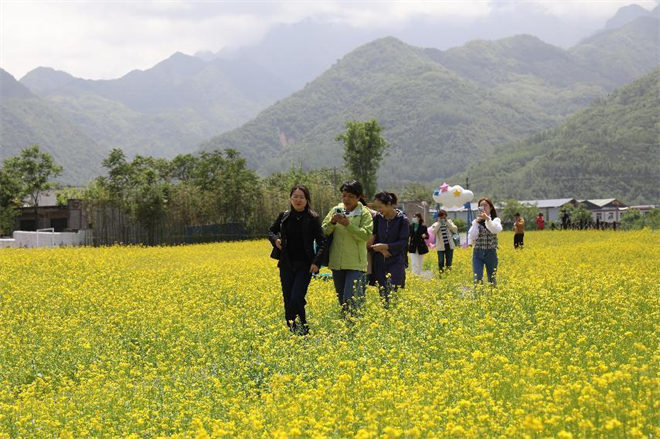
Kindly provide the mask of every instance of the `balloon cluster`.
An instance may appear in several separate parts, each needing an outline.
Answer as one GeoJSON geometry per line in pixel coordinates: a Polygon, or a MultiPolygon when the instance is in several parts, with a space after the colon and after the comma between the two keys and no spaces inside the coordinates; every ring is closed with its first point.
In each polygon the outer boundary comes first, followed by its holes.
{"type": "Polygon", "coordinates": [[[450,186],[446,183],[443,183],[439,188],[434,191],[433,196],[434,201],[441,204],[445,207],[459,207],[471,202],[474,197],[473,191],[463,189],[460,185],[450,186]]]}

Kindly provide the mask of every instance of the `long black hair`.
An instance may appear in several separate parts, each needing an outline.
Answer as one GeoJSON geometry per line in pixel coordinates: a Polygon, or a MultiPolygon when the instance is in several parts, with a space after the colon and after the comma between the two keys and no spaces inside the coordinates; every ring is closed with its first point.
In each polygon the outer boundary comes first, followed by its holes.
{"type": "Polygon", "coordinates": [[[492,219],[497,218],[497,212],[493,203],[491,199],[486,197],[484,197],[478,200],[477,206],[479,206],[480,205],[482,201],[486,201],[489,205],[491,209],[491,215],[490,215],[492,219]]]}

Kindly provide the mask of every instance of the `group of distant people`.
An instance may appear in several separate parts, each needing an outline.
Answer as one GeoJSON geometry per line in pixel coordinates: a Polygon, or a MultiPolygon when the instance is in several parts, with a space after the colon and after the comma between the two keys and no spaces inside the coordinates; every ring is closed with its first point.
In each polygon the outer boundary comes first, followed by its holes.
{"type": "MultiPolygon", "coordinates": [[[[271,257],[278,259],[285,311],[285,320],[292,332],[303,335],[310,332],[305,310],[307,290],[312,278],[324,265],[330,269],[338,301],[344,314],[355,314],[364,299],[367,285],[377,285],[384,308],[389,307],[394,293],[405,286],[408,252],[411,257],[411,272],[420,275],[422,271],[423,256],[430,252],[426,241],[429,237],[429,231],[420,214],[416,214],[409,220],[405,213],[396,208],[398,201],[396,194],[383,191],[375,195],[370,208],[363,195],[363,187],[356,179],[341,184],[342,201],[327,213],[323,220],[312,210],[310,191],[303,185],[292,186],[290,193],[290,208],[279,214],[269,230],[269,239],[273,246],[271,257]]],[[[467,237],[473,248],[473,271],[475,284],[482,282],[484,267],[490,284],[496,285],[498,235],[503,228],[491,199],[483,198],[478,201],[479,214],[472,223],[467,237]]],[[[458,228],[447,216],[447,212],[441,209],[430,229],[436,238],[439,272],[443,273],[451,269],[458,228]]]]}

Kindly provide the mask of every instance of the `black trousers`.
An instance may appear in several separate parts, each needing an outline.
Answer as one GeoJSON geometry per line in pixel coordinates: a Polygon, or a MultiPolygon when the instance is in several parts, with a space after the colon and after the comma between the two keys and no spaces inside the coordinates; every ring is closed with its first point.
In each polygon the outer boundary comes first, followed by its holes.
{"type": "Polygon", "coordinates": [[[444,272],[445,268],[451,268],[453,259],[453,253],[454,251],[447,242],[447,244],[442,243],[444,244],[444,250],[437,250],[438,258],[438,267],[440,272],[444,272]]]}
{"type": "Polygon", "coordinates": [[[311,279],[311,274],[309,271],[309,267],[292,269],[281,267],[280,274],[285,310],[285,319],[290,326],[299,316],[301,324],[307,324],[305,309],[306,302],[305,298],[311,279]]]}
{"type": "Polygon", "coordinates": [[[522,234],[514,234],[514,248],[523,248],[524,244],[523,239],[524,241],[524,233],[520,233],[522,234]]]}

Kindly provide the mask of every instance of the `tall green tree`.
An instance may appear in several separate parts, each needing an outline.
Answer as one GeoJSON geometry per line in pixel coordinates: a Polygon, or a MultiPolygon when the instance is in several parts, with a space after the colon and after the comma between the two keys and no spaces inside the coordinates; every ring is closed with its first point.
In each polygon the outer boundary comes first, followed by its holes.
{"type": "Polygon", "coordinates": [[[377,181],[377,173],[384,155],[384,151],[389,146],[388,142],[379,134],[383,129],[374,118],[366,122],[352,121],[346,121],[346,132],[336,136],[335,140],[340,141],[344,143],[344,161],[352,176],[361,182],[365,191],[365,195],[369,200],[375,194],[377,181]]]}
{"type": "Polygon", "coordinates": [[[241,157],[237,151],[232,149],[226,149],[225,152],[226,159],[224,171],[217,180],[218,185],[216,190],[218,190],[215,195],[221,201],[222,211],[229,222],[242,222],[247,220],[258,197],[259,189],[259,178],[255,172],[247,168],[245,159],[241,157]]]}
{"type": "Polygon", "coordinates": [[[21,180],[7,169],[5,164],[0,170],[0,236],[9,235],[14,229],[15,219],[18,214],[18,209],[22,203],[23,186],[21,180]]]}
{"type": "Polygon", "coordinates": [[[41,151],[39,145],[34,145],[30,147],[22,150],[18,156],[5,160],[3,167],[8,174],[13,176],[13,179],[18,179],[22,188],[21,198],[28,197],[32,206],[34,207],[36,229],[40,228],[38,213],[40,196],[49,191],[59,188],[61,186],[51,180],[61,175],[63,168],[55,163],[53,157],[49,154],[41,151]]]}

